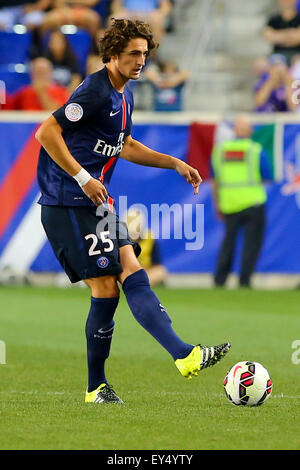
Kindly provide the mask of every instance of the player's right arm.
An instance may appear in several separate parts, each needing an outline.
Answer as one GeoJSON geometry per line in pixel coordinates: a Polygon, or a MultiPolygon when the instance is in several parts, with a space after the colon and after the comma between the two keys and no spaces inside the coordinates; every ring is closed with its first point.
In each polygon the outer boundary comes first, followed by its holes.
{"type": "MultiPolygon", "coordinates": [[[[35,135],[36,138],[45,149],[49,155],[55,162],[59,166],[71,176],[78,180],[77,175],[84,170],[77,160],[73,157],[68,148],[62,135],[62,128],[54,117],[50,116],[39,128],[35,135]]],[[[90,176],[88,181],[85,185],[80,185],[83,191],[97,206],[102,204],[106,200],[107,192],[105,186],[98,180],[90,176]]]]}

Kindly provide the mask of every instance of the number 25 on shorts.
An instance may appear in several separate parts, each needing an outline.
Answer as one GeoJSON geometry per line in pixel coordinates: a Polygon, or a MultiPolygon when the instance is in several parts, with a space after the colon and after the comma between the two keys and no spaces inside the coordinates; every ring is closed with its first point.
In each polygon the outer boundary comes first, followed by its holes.
{"type": "MultiPolygon", "coordinates": [[[[99,239],[98,238],[96,234],[92,233],[91,233],[85,236],[86,241],[87,240],[92,240],[92,242],[88,252],[89,256],[92,256],[101,254],[101,250],[100,249],[96,249],[98,244],[99,239]]],[[[109,238],[110,233],[109,231],[105,231],[100,233],[101,242],[105,245],[104,252],[109,252],[113,251],[114,247],[113,241],[109,238]]]]}

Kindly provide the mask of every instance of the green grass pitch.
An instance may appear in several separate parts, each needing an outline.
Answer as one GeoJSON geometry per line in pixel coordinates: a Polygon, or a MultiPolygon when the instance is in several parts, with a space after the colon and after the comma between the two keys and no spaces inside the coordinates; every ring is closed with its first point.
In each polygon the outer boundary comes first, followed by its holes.
{"type": "Polygon", "coordinates": [[[300,365],[292,363],[292,343],[300,337],[299,291],[201,290],[172,290],[165,288],[155,289],[172,319],[175,331],[187,342],[213,345],[227,340],[232,343],[232,349],[221,363],[202,372],[190,381],[181,377],[170,357],[134,319],[122,295],[115,319],[116,325],[110,358],[107,364],[108,379],[125,402],[125,406],[84,404],[84,397],[87,378],[84,327],[89,304],[89,293],[87,289],[66,289],[19,287],[1,287],[0,339],[6,343],[6,364],[0,364],[0,449],[13,449],[177,450],[214,449],[300,449],[300,365]],[[223,379],[228,369],[235,363],[242,360],[260,361],[269,371],[274,384],[272,396],[265,404],[258,408],[236,407],[229,403],[223,391],[223,379]]]}

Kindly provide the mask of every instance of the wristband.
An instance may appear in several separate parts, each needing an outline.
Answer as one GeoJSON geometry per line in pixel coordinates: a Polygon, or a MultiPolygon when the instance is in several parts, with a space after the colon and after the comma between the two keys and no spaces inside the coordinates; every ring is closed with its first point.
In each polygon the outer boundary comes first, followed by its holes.
{"type": "Polygon", "coordinates": [[[82,187],[86,185],[92,177],[83,167],[77,174],[72,177],[76,180],[80,187],[82,187]]]}

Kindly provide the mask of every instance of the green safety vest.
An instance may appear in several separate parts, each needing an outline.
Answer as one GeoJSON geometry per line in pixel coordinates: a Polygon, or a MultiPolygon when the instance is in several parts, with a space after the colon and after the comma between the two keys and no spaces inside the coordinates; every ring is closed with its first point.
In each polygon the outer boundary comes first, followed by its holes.
{"type": "Polygon", "coordinates": [[[260,170],[260,156],[262,149],[261,145],[249,139],[239,139],[235,140],[225,141],[220,145],[214,147],[212,158],[212,164],[217,185],[217,193],[219,208],[222,213],[227,214],[235,213],[253,206],[265,203],[266,199],[266,191],[263,185],[260,170]]]}

